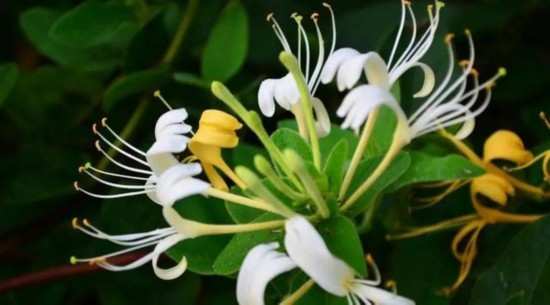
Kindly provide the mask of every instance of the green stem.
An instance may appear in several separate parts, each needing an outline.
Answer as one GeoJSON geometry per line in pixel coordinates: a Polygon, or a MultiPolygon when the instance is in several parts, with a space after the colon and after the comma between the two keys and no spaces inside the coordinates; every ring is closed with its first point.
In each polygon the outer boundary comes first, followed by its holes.
{"type": "Polygon", "coordinates": [[[303,75],[300,69],[296,58],[289,52],[284,51],[280,53],[279,58],[283,64],[292,75],[295,81],[301,97],[300,102],[308,131],[309,135],[309,139],[312,149],[313,159],[315,167],[320,171],[321,165],[321,157],[318,137],[313,114],[311,96],[310,92],[303,75]]]}
{"type": "Polygon", "coordinates": [[[476,214],[471,214],[444,221],[433,225],[411,229],[404,233],[388,235],[386,237],[387,240],[394,240],[410,238],[444,230],[452,229],[464,225],[472,220],[479,219],[479,216],[476,214]]]}
{"type": "Polygon", "coordinates": [[[354,153],[349,167],[347,171],[341,186],[339,193],[339,200],[342,200],[346,194],[360,162],[363,157],[368,144],[368,141],[374,129],[375,124],[378,117],[379,111],[379,107],[370,114],[367,122],[363,129],[359,142],[356,149],[354,153]]]}
{"type": "Polygon", "coordinates": [[[174,59],[177,54],[188,31],[190,25],[196,13],[198,5],[198,0],[189,0],[189,1],[181,19],[176,32],[172,40],[170,45],[165,54],[161,62],[164,63],[171,63],[174,59]]]}
{"type": "Polygon", "coordinates": [[[355,191],[344,203],[341,208],[341,212],[347,210],[373,185],[383,173],[390,165],[391,163],[407,142],[406,138],[403,131],[405,129],[401,126],[402,122],[398,120],[398,125],[395,131],[393,138],[392,143],[386,154],[380,163],[373,172],[355,191]]]}
{"type": "Polygon", "coordinates": [[[248,197],[241,196],[213,188],[208,188],[206,195],[223,200],[227,201],[227,202],[241,205],[278,214],[279,214],[278,210],[272,206],[265,202],[248,198],[248,197]]]}

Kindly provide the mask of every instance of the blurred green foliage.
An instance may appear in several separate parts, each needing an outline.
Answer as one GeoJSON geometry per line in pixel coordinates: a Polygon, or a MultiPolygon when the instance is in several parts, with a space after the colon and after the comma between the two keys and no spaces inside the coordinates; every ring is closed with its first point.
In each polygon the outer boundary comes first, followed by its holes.
{"type": "MultiPolygon", "coordinates": [[[[113,128],[121,131],[140,147],[145,148],[152,138],[152,124],[164,106],[152,98],[152,91],[159,88],[174,107],[187,107],[195,123],[204,108],[225,108],[205,89],[214,78],[226,82],[250,108],[256,108],[256,92],[259,81],[270,76],[282,76],[284,71],[277,59],[280,46],[264,16],[273,11],[291,38],[296,31],[288,15],[295,11],[308,15],[323,8],[318,1],[289,1],[218,0],[200,1],[140,0],[83,1],[49,0],[2,1],[0,7],[2,46],[0,50],[0,162],[2,175],[0,185],[0,281],[25,273],[65,264],[72,254],[96,255],[107,249],[105,245],[70,230],[71,217],[87,217],[113,233],[140,231],[163,225],[158,210],[143,197],[103,202],[75,193],[70,183],[77,179],[77,167],[87,161],[98,161],[90,126],[107,115],[113,128]],[[182,27],[187,27],[179,48],[173,48],[182,27]],[[193,21],[186,25],[179,23],[184,16],[193,21]]],[[[409,215],[407,205],[412,201],[409,183],[418,182],[414,176],[410,181],[401,180],[392,189],[405,188],[386,197],[378,203],[380,215],[362,238],[362,248],[376,257],[386,279],[396,279],[400,293],[413,298],[421,305],[514,304],[537,305],[550,304],[550,296],[545,289],[550,280],[548,235],[550,222],[546,220],[529,226],[496,226],[488,228],[480,242],[480,256],[468,281],[454,297],[447,298],[437,294],[438,289],[452,282],[458,268],[449,251],[451,235],[447,233],[398,242],[388,242],[383,239],[386,231],[401,225],[425,224],[471,211],[466,190],[451,195],[442,206],[409,215]]],[[[501,65],[508,69],[508,77],[499,82],[494,100],[477,122],[476,132],[469,139],[479,152],[485,137],[499,128],[513,129],[522,136],[528,147],[549,147],[548,132],[538,118],[539,111],[550,112],[550,73],[550,48],[545,30],[550,16],[550,5],[541,0],[520,1],[474,0],[449,2],[445,8],[438,38],[426,60],[435,67],[446,67],[443,36],[447,32],[461,33],[465,27],[472,29],[476,43],[476,65],[482,76],[489,76],[501,65]]],[[[123,273],[96,272],[0,294],[0,304],[235,304],[234,281],[231,277],[243,257],[234,257],[230,247],[249,248],[259,241],[278,239],[280,234],[265,232],[231,237],[201,238],[174,250],[173,256],[187,255],[191,271],[175,281],[165,282],[155,278],[149,266],[123,273]],[[213,277],[198,275],[212,273],[229,275],[213,277]]],[[[399,1],[334,1],[338,31],[338,46],[350,46],[363,50],[389,50],[399,19],[399,1]]],[[[421,141],[418,145],[426,154],[403,152],[402,161],[426,169],[426,165],[446,168],[438,177],[424,177],[422,181],[458,177],[463,173],[447,164],[457,165],[464,160],[450,161],[436,152],[449,148],[421,141]]],[[[196,201],[182,207],[182,213],[191,218],[221,222],[239,218],[226,212],[223,203],[196,201]]],[[[243,142],[231,157],[235,164],[246,164],[257,150],[255,139],[243,130],[243,142]]],[[[327,108],[333,113],[342,97],[332,88],[321,88],[327,108]]],[[[387,128],[382,128],[368,150],[374,154],[387,148],[387,128]]],[[[356,143],[338,144],[346,135],[337,134],[322,146],[348,145],[350,154],[356,143]]],[[[411,92],[417,83],[413,72],[402,84],[402,91],[411,92]]],[[[338,253],[361,273],[364,260],[338,253]]],[[[329,171],[338,172],[343,156],[333,155],[329,171]]],[[[427,2],[414,1],[414,7],[425,22],[424,6],[427,2]]],[[[408,176],[407,169],[396,164],[390,169],[408,176]]],[[[321,26],[328,33],[329,23],[322,13],[321,26]]],[[[266,120],[267,127],[274,131],[277,119],[266,120]]],[[[464,40],[458,34],[459,54],[463,54],[464,40]]],[[[354,231],[350,222],[338,234],[354,231]]],[[[364,170],[366,176],[374,164],[369,162],[364,170]]],[[[380,183],[394,183],[390,175],[380,183]]],[[[403,100],[405,107],[415,107],[409,101],[403,100]]],[[[325,303],[336,304],[338,300],[327,299],[325,303]]],[[[339,243],[337,235],[328,244],[339,243]]],[[[300,304],[312,304],[306,297],[300,304]]]]}

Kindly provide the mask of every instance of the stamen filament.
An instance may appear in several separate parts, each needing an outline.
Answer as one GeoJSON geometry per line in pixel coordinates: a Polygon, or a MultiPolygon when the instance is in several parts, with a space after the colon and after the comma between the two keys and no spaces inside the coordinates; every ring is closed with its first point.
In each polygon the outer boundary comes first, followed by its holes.
{"type": "Polygon", "coordinates": [[[404,233],[396,234],[390,234],[386,236],[386,240],[396,240],[403,239],[425,235],[431,233],[450,229],[462,226],[470,222],[479,218],[478,214],[471,214],[463,216],[444,221],[433,225],[415,228],[411,229],[404,233]]]}
{"type": "Polygon", "coordinates": [[[104,142],[112,148],[119,152],[120,153],[133,160],[146,166],[148,166],[147,162],[132,155],[111,142],[102,135],[97,129],[97,125],[95,123],[92,128],[94,133],[104,142]]]}
{"type": "Polygon", "coordinates": [[[118,141],[125,145],[132,150],[137,153],[143,156],[146,156],[146,153],[132,145],[121,137],[112,129],[108,126],[107,122],[107,118],[103,118],[101,121],[103,127],[107,129],[118,141]]]}
{"type": "Polygon", "coordinates": [[[123,193],[119,194],[106,195],[102,194],[97,194],[86,190],[79,187],[78,182],[74,182],[73,185],[76,190],[84,193],[92,197],[103,199],[110,199],[126,197],[140,195],[154,192],[156,190],[152,189],[149,189],[141,191],[123,193]]]}
{"type": "Polygon", "coordinates": [[[267,203],[263,201],[257,200],[227,192],[214,188],[210,188],[206,191],[206,195],[223,200],[227,201],[227,202],[241,205],[278,214],[280,214],[280,211],[272,205],[267,203]]]}
{"type": "Polygon", "coordinates": [[[173,109],[169,103],[164,99],[160,92],[160,90],[156,90],[154,93],[154,97],[158,98],[169,110],[171,110],[173,109]]]}
{"type": "Polygon", "coordinates": [[[84,167],[80,167],[78,172],[83,172],[89,176],[96,181],[103,184],[117,188],[124,189],[145,189],[143,190],[150,189],[154,189],[157,187],[153,185],[131,185],[119,184],[108,181],[100,178],[91,173],[84,167]]]}
{"type": "Polygon", "coordinates": [[[151,171],[149,171],[128,166],[117,161],[106,152],[103,150],[98,140],[97,142],[96,140],[95,145],[96,149],[104,155],[106,159],[123,169],[134,172],[148,175],[152,175],[154,173],[151,171]]]}
{"type": "Polygon", "coordinates": [[[122,178],[137,180],[146,181],[150,179],[147,177],[132,176],[110,172],[98,169],[94,167],[88,161],[83,167],[85,168],[104,175],[122,178]]]}

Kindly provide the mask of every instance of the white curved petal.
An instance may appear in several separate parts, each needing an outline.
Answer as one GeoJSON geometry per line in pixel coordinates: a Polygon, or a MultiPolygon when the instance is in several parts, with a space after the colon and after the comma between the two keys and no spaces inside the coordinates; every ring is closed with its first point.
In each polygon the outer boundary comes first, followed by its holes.
{"type": "Polygon", "coordinates": [[[330,252],[321,236],[309,222],[301,216],[297,216],[292,218],[286,222],[285,229],[285,247],[291,259],[308,275],[321,287],[329,293],[339,296],[345,296],[349,293],[346,283],[353,280],[354,274],[353,269],[340,259],[336,257],[330,252]]]}
{"type": "MultiPolygon", "coordinates": [[[[473,117],[464,121],[461,127],[457,132],[455,135],[456,139],[462,140],[466,138],[472,133],[475,128],[475,120],[473,117]]],[[[469,110],[467,114],[471,113],[469,110]]]]}
{"type": "Polygon", "coordinates": [[[398,103],[390,92],[381,88],[381,87],[370,85],[362,85],[355,88],[347,94],[337,112],[338,117],[346,117],[341,127],[346,128],[353,126],[356,128],[364,123],[370,112],[378,106],[385,105],[391,108],[400,119],[406,119],[405,115],[398,103]]]}
{"type": "Polygon", "coordinates": [[[389,90],[391,86],[390,83],[390,77],[388,73],[388,68],[385,62],[379,54],[374,52],[367,53],[363,63],[365,73],[369,84],[378,86],[387,90],[389,90]]]}
{"type": "Polygon", "coordinates": [[[367,54],[359,54],[344,61],[340,66],[337,73],[337,86],[339,91],[342,91],[346,89],[351,89],[359,80],[362,74],[363,70],[363,64],[367,58],[367,54]]]}
{"type": "Polygon", "coordinates": [[[185,136],[179,135],[174,135],[176,136],[164,137],[154,143],[149,149],[146,154],[146,158],[147,162],[155,174],[156,176],[160,176],[165,170],[179,163],[173,154],[176,153],[182,152],[186,149],[187,143],[190,139],[185,136]]]}
{"type": "Polygon", "coordinates": [[[272,79],[265,79],[260,85],[258,92],[258,101],[260,110],[264,116],[268,117],[272,117],[275,112],[274,87],[275,89],[276,80],[272,79]]]}
{"type": "Polygon", "coordinates": [[[394,84],[404,73],[411,69],[416,67],[420,68],[423,73],[423,84],[421,88],[418,92],[414,94],[413,98],[420,98],[428,96],[433,90],[435,86],[435,74],[432,68],[426,64],[421,62],[417,62],[415,63],[401,66],[393,72],[391,73],[390,80],[390,84],[394,84]]]}
{"type": "Polygon", "coordinates": [[[284,254],[275,250],[280,246],[277,242],[259,245],[250,250],[243,262],[237,280],[237,285],[236,292],[239,305],[264,305],[264,297],[266,286],[272,279],[281,274],[295,268],[296,264],[284,254]]]}
{"type": "Polygon", "coordinates": [[[173,205],[178,200],[197,194],[203,194],[210,186],[209,184],[199,179],[191,177],[201,172],[201,166],[197,163],[193,163],[189,164],[178,164],[173,166],[168,169],[159,177],[157,185],[157,196],[162,206],[173,205]]]}
{"type": "Polygon", "coordinates": [[[335,51],[327,58],[320,76],[321,82],[324,84],[331,82],[334,78],[339,68],[342,64],[345,61],[360,54],[357,50],[350,48],[342,48],[335,51]]]}
{"type": "Polygon", "coordinates": [[[187,268],[187,261],[185,257],[182,257],[180,261],[174,267],[166,268],[160,268],[158,265],[158,259],[160,255],[161,255],[170,248],[186,238],[186,237],[180,234],[176,234],[168,237],[164,239],[158,243],[153,251],[152,263],[153,269],[155,273],[160,279],[167,280],[172,280],[177,278],[185,272],[187,268]]]}
{"type": "Polygon", "coordinates": [[[364,299],[370,300],[377,305],[415,305],[415,302],[413,300],[403,297],[391,292],[379,288],[366,285],[357,284],[352,288],[354,293],[364,299]]]}
{"type": "Polygon", "coordinates": [[[316,122],[316,127],[317,133],[319,137],[323,137],[329,134],[331,129],[331,124],[329,115],[323,103],[319,98],[313,97],[312,100],[312,105],[315,112],[316,122]]]}
{"type": "MultiPolygon", "coordinates": [[[[160,201],[156,194],[156,192],[147,192],[146,195],[154,202],[158,204],[160,204],[160,201]]],[[[147,180],[145,184],[145,186],[151,186],[156,184],[157,178],[155,175],[151,175],[147,180]]]]}
{"type": "Polygon", "coordinates": [[[184,135],[188,133],[192,130],[191,126],[186,124],[180,123],[181,124],[176,124],[168,125],[161,129],[159,129],[159,131],[156,135],[156,140],[158,141],[164,139],[162,138],[178,135],[184,135]]]}
{"type": "Polygon", "coordinates": [[[165,128],[166,126],[175,124],[179,124],[183,123],[186,118],[187,120],[188,114],[185,108],[178,109],[171,110],[161,115],[157,121],[155,127],[155,136],[158,140],[160,135],[161,130],[165,128]]]}
{"type": "Polygon", "coordinates": [[[289,73],[282,78],[275,81],[274,90],[274,94],[276,102],[283,108],[288,111],[290,110],[293,104],[299,103],[300,95],[293,78],[291,74],[289,73]]]}

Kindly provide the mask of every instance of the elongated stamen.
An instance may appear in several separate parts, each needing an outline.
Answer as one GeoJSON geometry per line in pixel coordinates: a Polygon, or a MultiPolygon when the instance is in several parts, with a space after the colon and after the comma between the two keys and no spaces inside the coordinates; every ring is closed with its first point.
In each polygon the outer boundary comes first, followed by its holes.
{"type": "MultiPolygon", "coordinates": [[[[445,43],[447,44],[449,63],[447,73],[439,87],[434,91],[433,96],[438,96],[445,88],[449,82],[453,74],[455,64],[454,51],[452,43],[452,39],[454,38],[454,34],[448,34],[445,38],[445,43]]],[[[430,104],[430,99],[429,99],[421,105],[410,117],[408,121],[410,125],[430,104]]]]}
{"type": "Polygon", "coordinates": [[[428,6],[428,12],[430,23],[430,25],[418,41],[414,48],[412,49],[406,57],[405,62],[409,63],[418,61],[429,49],[432,43],[435,36],[436,31],[439,25],[440,17],[440,11],[443,6],[441,2],[436,1],[435,8],[436,10],[434,18],[433,8],[433,4],[428,6]]]}
{"type": "Polygon", "coordinates": [[[149,164],[145,161],[127,152],[116,145],[115,145],[100,133],[97,129],[97,125],[95,124],[94,123],[92,128],[95,135],[96,134],[101,140],[112,148],[114,149],[125,156],[133,160],[146,166],[149,164]]]}
{"type": "MultiPolygon", "coordinates": [[[[96,264],[102,266],[98,263],[103,262],[105,262],[106,259],[124,254],[148,247],[156,245],[159,241],[153,241],[155,242],[151,242],[121,250],[115,252],[100,256],[89,258],[78,258],[73,256],[70,260],[72,264],[87,262],[91,264],[96,264]]],[[[140,265],[142,265],[146,262],[142,262],[144,263],[140,265]]]]}
{"type": "Polygon", "coordinates": [[[91,177],[94,180],[102,184],[116,188],[123,189],[143,189],[141,190],[153,189],[157,187],[154,185],[133,185],[119,184],[108,181],[100,178],[91,173],[84,167],[80,167],[79,170],[80,173],[84,173],[91,177]]]}
{"type": "Polygon", "coordinates": [[[268,14],[266,20],[269,22],[273,22],[272,27],[276,35],[279,40],[285,51],[293,53],[292,52],[289,44],[284,34],[284,33],[275,18],[272,12],[271,14],[268,14]]]}
{"type": "Polygon", "coordinates": [[[164,99],[160,92],[160,90],[156,90],[154,93],[154,97],[158,98],[169,110],[173,110],[173,109],[169,103],[164,99]]]}
{"type": "Polygon", "coordinates": [[[310,59],[310,47],[308,38],[304,28],[303,27],[301,23],[302,19],[302,16],[294,12],[291,16],[295,21],[299,30],[304,41],[305,48],[306,54],[305,73],[304,74],[306,82],[307,83],[309,83],[310,77],[309,73],[310,59]]]}
{"type": "Polygon", "coordinates": [[[318,13],[311,14],[311,18],[313,21],[315,26],[318,39],[319,49],[317,62],[310,80],[309,81],[308,86],[312,95],[314,95],[314,89],[319,80],[318,77],[322,68],[324,59],[324,40],[318,24],[318,13]]]}
{"type": "Polygon", "coordinates": [[[403,63],[406,58],[407,58],[409,53],[415,44],[417,32],[417,25],[416,18],[414,12],[411,7],[410,2],[409,4],[405,5],[407,9],[408,13],[411,18],[413,26],[413,30],[410,41],[405,50],[397,61],[393,69],[390,69],[390,73],[394,71],[396,67],[397,67],[403,63]]]}
{"type": "Polygon", "coordinates": [[[79,187],[78,182],[75,181],[73,184],[74,188],[78,191],[95,198],[104,199],[110,199],[128,197],[132,196],[141,195],[154,192],[156,190],[152,189],[147,189],[142,191],[130,192],[125,193],[108,195],[102,194],[97,194],[86,190],[79,187]]]}
{"type": "Polygon", "coordinates": [[[112,129],[107,125],[107,118],[103,118],[101,121],[102,126],[108,130],[117,140],[135,152],[143,156],[146,156],[146,153],[132,145],[126,141],[121,137],[112,129]]]}
{"type": "Polygon", "coordinates": [[[77,218],[74,218],[72,222],[73,228],[82,232],[92,237],[109,241],[116,244],[126,246],[134,246],[149,243],[156,240],[157,241],[177,232],[172,228],[157,229],[149,232],[128,234],[118,235],[112,235],[108,234],[94,226],[86,219],[83,219],[81,226],[77,218]]]}
{"type": "MultiPolygon", "coordinates": [[[[332,7],[328,4],[323,2],[323,6],[327,8],[331,17],[332,38],[331,47],[327,57],[328,58],[331,56],[334,51],[336,44],[336,39],[337,35],[336,30],[336,25],[334,13],[332,7]]],[[[321,81],[320,77],[318,77],[314,84],[313,89],[311,89],[312,96],[313,95],[314,95],[321,81]]],[[[322,70],[324,65],[323,61],[319,74],[322,70]]],[[[322,44],[320,43],[320,48],[322,44]]],[[[324,62],[324,57],[323,60],[324,62]]]]}
{"type": "Polygon", "coordinates": [[[398,47],[401,36],[403,32],[406,16],[406,10],[405,6],[409,6],[410,2],[405,0],[401,0],[401,18],[399,27],[392,49],[388,62],[388,68],[390,68],[392,64],[395,53],[398,47]]]}
{"type": "Polygon", "coordinates": [[[83,166],[85,169],[93,171],[98,173],[104,175],[121,178],[136,180],[145,181],[146,181],[150,179],[147,177],[133,176],[115,173],[98,169],[94,167],[88,162],[83,166]]]}
{"type": "Polygon", "coordinates": [[[134,172],[139,173],[150,175],[154,174],[153,173],[152,171],[145,170],[132,167],[121,163],[117,161],[113,158],[104,150],[103,149],[100,144],[99,141],[96,141],[95,144],[96,149],[104,155],[106,159],[110,160],[109,161],[123,169],[134,172]]]}

